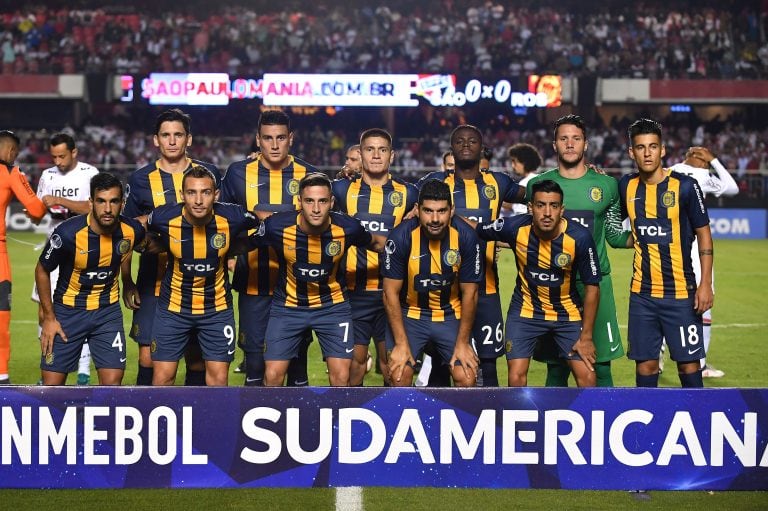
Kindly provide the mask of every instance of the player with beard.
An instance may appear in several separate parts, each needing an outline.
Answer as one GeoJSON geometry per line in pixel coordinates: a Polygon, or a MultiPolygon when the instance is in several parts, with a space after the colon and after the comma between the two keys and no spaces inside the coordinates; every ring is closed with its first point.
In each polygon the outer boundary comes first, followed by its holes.
{"type": "MultiPolygon", "coordinates": [[[[627,248],[632,246],[631,233],[622,229],[618,184],[614,178],[597,172],[595,168],[586,163],[586,151],[588,147],[586,128],[581,117],[576,115],[567,115],[555,121],[553,147],[558,157],[558,167],[533,177],[527,184],[528,194],[532,194],[533,185],[544,180],[552,180],[560,186],[564,195],[564,217],[581,224],[590,231],[596,246],[602,277],[600,281],[600,297],[593,335],[597,353],[595,367],[597,386],[612,387],[611,361],[623,356],[624,352],[617,320],[609,259],[607,253],[606,243],[615,248],[627,248]]],[[[571,370],[547,344],[542,344],[533,357],[548,364],[546,386],[567,386],[571,370]]],[[[582,297],[585,290],[582,282],[577,280],[576,287],[582,297]]]]}

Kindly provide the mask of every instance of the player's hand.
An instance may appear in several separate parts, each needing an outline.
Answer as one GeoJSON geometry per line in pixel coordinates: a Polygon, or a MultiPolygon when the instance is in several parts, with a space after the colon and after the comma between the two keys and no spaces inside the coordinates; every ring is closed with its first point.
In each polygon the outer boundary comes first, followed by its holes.
{"type": "Polygon", "coordinates": [[[391,373],[389,365],[388,356],[385,350],[378,358],[379,368],[381,372],[383,379],[386,385],[391,385],[391,373]]]}
{"type": "Polygon", "coordinates": [[[457,342],[454,351],[453,355],[449,363],[452,372],[454,367],[460,367],[464,372],[466,378],[470,381],[476,382],[477,378],[477,372],[479,364],[479,359],[476,353],[470,344],[465,342],[457,342]]]}
{"type": "Polygon", "coordinates": [[[64,343],[69,342],[59,322],[54,318],[50,319],[44,319],[42,325],[40,340],[41,346],[41,352],[44,357],[52,353],[55,336],[59,335],[64,343]]]}
{"type": "Polygon", "coordinates": [[[409,364],[412,369],[416,364],[409,347],[407,343],[404,345],[396,344],[394,348],[388,355],[388,362],[391,381],[401,382],[405,367],[409,364]]]}
{"type": "Polygon", "coordinates": [[[606,172],[601,168],[592,163],[588,163],[585,165],[589,168],[590,168],[599,174],[606,175],[606,172]]]}
{"type": "Polygon", "coordinates": [[[133,310],[138,310],[140,307],[140,299],[138,290],[136,286],[133,282],[127,283],[123,282],[123,301],[126,308],[133,310]]]}
{"type": "Polygon", "coordinates": [[[418,214],[418,206],[416,203],[413,208],[403,216],[403,221],[408,220],[417,216],[418,214]]]}
{"type": "Polygon", "coordinates": [[[701,285],[697,288],[694,299],[694,309],[697,314],[702,314],[711,308],[712,308],[714,300],[714,294],[710,284],[704,284],[706,285],[701,285]]]}
{"type": "Polygon", "coordinates": [[[52,195],[44,195],[41,199],[46,208],[51,208],[49,207],[54,206],[58,205],[58,198],[52,195]]]}
{"type": "Polygon", "coordinates": [[[713,160],[715,159],[715,156],[708,148],[699,146],[690,147],[686,154],[686,157],[691,156],[699,159],[709,164],[713,160]]]}
{"type": "Polygon", "coordinates": [[[596,353],[594,344],[591,337],[587,337],[582,334],[573,346],[570,355],[578,354],[589,370],[594,372],[594,365],[596,361],[596,353]]]}
{"type": "Polygon", "coordinates": [[[349,166],[345,164],[336,175],[336,179],[344,179],[351,180],[360,175],[356,171],[352,170],[349,166]]]}

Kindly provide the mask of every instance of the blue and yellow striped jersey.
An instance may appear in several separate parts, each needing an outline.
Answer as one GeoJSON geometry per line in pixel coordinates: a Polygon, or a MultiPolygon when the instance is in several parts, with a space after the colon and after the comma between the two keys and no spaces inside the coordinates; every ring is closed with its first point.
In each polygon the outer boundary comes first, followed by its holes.
{"type": "Polygon", "coordinates": [[[709,225],[709,219],[702,192],[694,178],[667,170],[668,176],[656,185],[644,184],[637,173],[623,176],[619,182],[623,214],[630,219],[634,242],[633,274],[631,284],[631,292],[644,294],[652,297],[684,299],[694,296],[696,283],[691,260],[691,249],[695,236],[695,229],[709,225]]]}
{"type": "MultiPolygon", "coordinates": [[[[352,180],[343,179],[332,182],[336,208],[358,219],[369,233],[388,236],[392,229],[402,221],[404,215],[411,211],[418,198],[418,189],[413,185],[390,176],[388,182],[382,186],[370,186],[359,177],[352,180]]],[[[355,292],[378,291],[382,290],[382,282],[379,270],[379,254],[368,249],[350,247],[345,259],[348,289],[355,292]]]]}
{"type": "Polygon", "coordinates": [[[562,218],[565,228],[559,236],[552,240],[541,240],[533,231],[531,214],[500,219],[494,222],[478,224],[476,231],[482,239],[507,242],[515,251],[517,269],[517,277],[509,312],[524,318],[551,321],[581,321],[582,302],[575,285],[577,279],[587,285],[599,284],[601,277],[596,246],[589,230],[577,222],[562,218]]]}
{"type": "MultiPolygon", "coordinates": [[[[160,161],[158,160],[133,172],[130,177],[126,189],[126,203],[123,214],[132,218],[147,215],[158,206],[181,203],[183,199],[181,190],[182,184],[183,172],[173,173],[166,172],[160,168],[160,161]]],[[[136,285],[141,295],[153,294],[158,297],[160,291],[160,287],[167,264],[166,254],[157,254],[145,253],[140,256],[136,285]]],[[[192,159],[188,159],[188,169],[195,165],[203,166],[211,171],[220,184],[221,178],[219,169],[212,164],[192,159]]]]}
{"type": "MultiPolygon", "coordinates": [[[[248,159],[232,163],[227,170],[222,184],[220,201],[239,204],[251,212],[262,211],[273,213],[298,210],[298,183],[307,173],[318,172],[314,167],[298,158],[291,156],[290,162],[285,168],[273,170],[265,167],[260,154],[256,159],[248,159]]],[[[278,266],[275,252],[271,247],[253,250],[237,258],[232,284],[235,290],[252,295],[271,295],[277,283],[278,266]]]]}
{"type": "Polygon", "coordinates": [[[461,219],[453,218],[443,239],[432,240],[423,234],[417,217],[403,222],[393,230],[388,238],[382,264],[381,271],[383,277],[403,281],[400,297],[400,302],[406,316],[415,319],[423,319],[438,322],[461,317],[460,283],[482,283],[484,271],[481,243],[469,225],[461,219]]]}
{"type": "MultiPolygon", "coordinates": [[[[438,179],[448,184],[451,189],[455,211],[455,215],[465,217],[478,222],[488,222],[497,219],[503,202],[516,202],[520,186],[509,176],[500,172],[490,171],[482,171],[475,180],[467,180],[457,177],[454,173],[438,172],[430,173],[419,181],[419,185],[429,179],[438,179]]],[[[481,240],[482,249],[485,259],[485,281],[480,286],[480,294],[497,294],[499,289],[498,284],[498,271],[496,261],[496,242],[487,243],[481,240]]]]}
{"type": "Polygon", "coordinates": [[[239,234],[258,225],[258,220],[239,205],[220,203],[214,203],[214,216],[208,224],[201,226],[193,226],[183,217],[183,204],[162,206],[155,209],[148,218],[148,228],[159,235],[160,242],[168,252],[168,266],[163,279],[159,299],[159,306],[172,312],[197,315],[229,309],[232,305],[226,266],[226,256],[233,238],[239,234]]]}
{"type": "Polygon", "coordinates": [[[273,215],[266,219],[255,234],[250,237],[255,247],[271,246],[276,252],[279,264],[279,279],[273,295],[273,302],[289,307],[314,308],[340,303],[347,300],[343,261],[345,252],[352,246],[365,247],[371,243],[372,237],[357,220],[342,213],[331,212],[331,225],[322,235],[310,235],[302,231],[298,226],[300,212],[282,212],[273,215]]]}
{"type": "Polygon", "coordinates": [[[115,303],[119,300],[119,286],[117,278],[122,261],[129,256],[135,245],[144,241],[145,231],[138,221],[123,216],[119,217],[119,224],[111,235],[99,235],[89,228],[91,221],[91,214],[71,217],[59,225],[52,233],[39,259],[40,264],[49,272],[59,266],[59,275],[53,297],[54,301],[70,307],[93,310],[115,303]]]}

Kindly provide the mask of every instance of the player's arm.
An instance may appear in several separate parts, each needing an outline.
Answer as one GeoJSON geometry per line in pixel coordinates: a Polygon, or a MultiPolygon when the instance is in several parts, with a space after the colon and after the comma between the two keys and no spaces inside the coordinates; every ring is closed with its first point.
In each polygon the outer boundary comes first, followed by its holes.
{"type": "Polygon", "coordinates": [[[695,229],[696,236],[698,243],[698,255],[701,267],[701,280],[695,294],[694,308],[698,314],[702,314],[713,306],[714,296],[712,285],[713,251],[713,242],[710,227],[708,224],[695,229]]]}
{"type": "Polygon", "coordinates": [[[39,302],[42,313],[42,328],[40,340],[42,356],[46,356],[52,352],[54,339],[57,334],[67,343],[67,338],[62,328],[55,315],[51,295],[51,287],[50,272],[38,261],[35,270],[35,281],[39,295],[39,302]]]}
{"type": "Polygon", "coordinates": [[[461,316],[459,324],[453,356],[450,361],[450,367],[452,368],[458,363],[462,368],[466,376],[473,382],[476,378],[479,360],[470,342],[472,326],[475,320],[478,297],[478,284],[474,282],[460,282],[461,300],[461,316]]]}
{"type": "Polygon", "coordinates": [[[584,289],[582,320],[582,329],[577,342],[573,345],[572,352],[577,353],[584,362],[590,371],[594,371],[593,366],[596,360],[595,346],[593,340],[593,332],[599,299],[599,284],[585,284],[584,289]]]}
{"type": "Polygon", "coordinates": [[[612,248],[633,248],[634,242],[631,230],[627,230],[623,229],[621,205],[617,189],[615,194],[611,199],[608,207],[605,213],[605,227],[604,225],[605,239],[612,248]]]}
{"type": "Polygon", "coordinates": [[[690,148],[686,155],[695,157],[708,163],[711,168],[715,171],[718,179],[710,179],[708,183],[710,189],[703,190],[708,193],[711,193],[717,197],[724,196],[734,196],[738,194],[739,189],[737,184],[731,175],[723,165],[710,150],[704,147],[695,146],[690,148]]]}
{"type": "Polygon", "coordinates": [[[415,366],[415,361],[412,355],[409,344],[404,325],[400,300],[400,294],[403,284],[403,280],[384,277],[383,282],[383,300],[384,306],[391,332],[393,336],[395,345],[392,351],[388,355],[388,361],[391,378],[398,382],[401,381],[403,372],[406,365],[415,366]]]}
{"type": "Polygon", "coordinates": [[[138,290],[131,273],[132,269],[132,255],[127,253],[127,256],[123,258],[120,269],[122,288],[122,296],[124,305],[129,309],[136,310],[140,308],[140,299],[138,290]]]}
{"type": "Polygon", "coordinates": [[[17,167],[11,170],[10,182],[12,191],[17,198],[23,205],[27,214],[34,224],[38,224],[45,215],[48,210],[32,189],[23,173],[17,167]]]}
{"type": "Polygon", "coordinates": [[[90,205],[89,201],[76,201],[53,195],[45,195],[41,198],[44,205],[48,208],[55,206],[62,206],[66,208],[71,212],[79,215],[86,214],[90,211],[90,205]]]}

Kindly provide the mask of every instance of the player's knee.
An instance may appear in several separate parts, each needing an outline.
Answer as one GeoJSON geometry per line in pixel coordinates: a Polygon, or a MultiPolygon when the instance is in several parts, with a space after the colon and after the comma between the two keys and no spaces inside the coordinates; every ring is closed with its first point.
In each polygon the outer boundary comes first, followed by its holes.
{"type": "Polygon", "coordinates": [[[353,358],[353,362],[360,365],[366,364],[368,355],[368,350],[366,345],[361,345],[359,344],[354,346],[353,358]]]}

